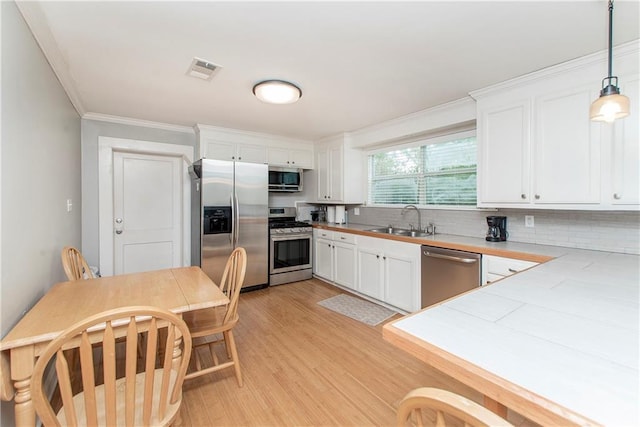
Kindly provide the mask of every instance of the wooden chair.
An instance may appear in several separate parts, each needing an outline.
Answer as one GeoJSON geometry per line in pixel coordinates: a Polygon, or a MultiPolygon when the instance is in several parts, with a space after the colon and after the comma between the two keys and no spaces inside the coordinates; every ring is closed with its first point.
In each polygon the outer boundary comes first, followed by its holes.
{"type": "Polygon", "coordinates": [[[182,396],[182,385],[190,358],[192,341],[187,325],[177,315],[165,310],[148,306],[135,306],[115,309],[94,315],[72,326],[63,332],[46,347],[34,366],[32,392],[34,407],[44,426],[108,425],[113,426],[169,425],[178,419],[182,396]],[[56,415],[43,385],[45,370],[54,356],[62,406],[56,415]],[[69,367],[63,352],[70,348],[79,348],[81,365],[81,383],[73,383],[70,378],[69,367]],[[136,349],[141,330],[147,332],[146,358],[139,362],[136,349]],[[117,360],[115,343],[117,335],[126,337],[126,348],[123,367],[122,359],[117,360]],[[102,352],[93,351],[92,343],[102,342],[102,352]],[[166,336],[166,340],[159,340],[159,334],[166,336]],[[159,353],[165,357],[160,361],[159,353]],[[98,379],[102,370],[102,380],[98,379]]]}
{"type": "Polygon", "coordinates": [[[425,410],[435,411],[436,418],[434,426],[443,427],[451,424],[451,420],[445,421],[445,414],[450,415],[464,422],[464,426],[478,427],[483,426],[514,426],[488,409],[464,397],[451,392],[434,388],[425,387],[411,390],[400,403],[397,414],[397,426],[405,426],[410,419],[412,414],[414,415],[414,424],[418,426],[424,426],[424,420],[429,418],[425,410]]]}
{"type": "Polygon", "coordinates": [[[69,281],[81,280],[86,279],[94,278],[94,277],[86,261],[79,250],[71,246],[67,246],[62,249],[61,255],[63,267],[69,281]]]}
{"type": "Polygon", "coordinates": [[[185,378],[189,379],[233,366],[238,384],[241,388],[243,384],[235,341],[232,330],[239,320],[237,312],[240,290],[244,281],[247,256],[244,248],[236,248],[229,257],[222,276],[220,288],[228,296],[230,303],[226,306],[193,311],[185,313],[184,318],[194,339],[194,346],[193,351],[196,364],[196,370],[187,374],[185,378]],[[213,366],[204,369],[196,348],[207,345],[213,361],[213,366]],[[229,360],[224,363],[219,363],[213,345],[224,342],[229,360]]]}

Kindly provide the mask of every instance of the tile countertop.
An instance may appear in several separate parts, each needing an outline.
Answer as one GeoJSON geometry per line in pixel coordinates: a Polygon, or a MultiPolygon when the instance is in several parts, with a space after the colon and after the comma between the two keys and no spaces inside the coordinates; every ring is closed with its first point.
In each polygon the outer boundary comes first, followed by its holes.
{"type": "MultiPolygon", "coordinates": [[[[563,407],[603,425],[619,426],[640,425],[639,359],[640,337],[640,256],[634,255],[511,242],[490,243],[482,239],[448,235],[437,235],[428,239],[400,238],[393,239],[511,257],[535,261],[545,257],[548,262],[405,317],[389,324],[416,337],[563,407]]],[[[356,224],[342,225],[316,225],[316,227],[379,237],[386,236],[363,231],[374,226],[356,224]]]]}
{"type": "Polygon", "coordinates": [[[639,390],[640,280],[639,257],[634,255],[584,251],[565,255],[531,269],[470,292],[396,321],[393,326],[514,384],[602,425],[619,426],[640,425],[640,395],[639,390]]]}

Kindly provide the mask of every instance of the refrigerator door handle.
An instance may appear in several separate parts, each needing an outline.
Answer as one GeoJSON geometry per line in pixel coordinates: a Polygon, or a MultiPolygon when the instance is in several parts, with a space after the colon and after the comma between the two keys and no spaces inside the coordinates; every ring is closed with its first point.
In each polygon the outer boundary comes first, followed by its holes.
{"type": "Polygon", "coordinates": [[[234,237],[236,232],[237,226],[235,218],[235,207],[233,202],[234,200],[234,196],[232,192],[230,195],[230,199],[229,203],[231,207],[231,218],[229,218],[231,222],[231,231],[229,235],[229,242],[233,248],[234,246],[235,248],[234,241],[234,237]]]}
{"type": "Polygon", "coordinates": [[[235,202],[235,206],[234,210],[235,216],[235,222],[237,226],[236,226],[233,234],[234,236],[235,241],[233,243],[234,248],[237,247],[239,239],[239,233],[240,229],[239,224],[240,219],[239,204],[237,194],[234,194],[235,202]]]}

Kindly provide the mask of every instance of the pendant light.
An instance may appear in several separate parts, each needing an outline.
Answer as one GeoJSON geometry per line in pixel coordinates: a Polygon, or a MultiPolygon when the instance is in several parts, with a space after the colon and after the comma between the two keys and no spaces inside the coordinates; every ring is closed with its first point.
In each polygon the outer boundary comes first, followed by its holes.
{"type": "Polygon", "coordinates": [[[621,94],[618,85],[618,78],[612,75],[612,36],[613,14],[613,0],[609,0],[608,4],[609,16],[609,34],[608,57],[608,76],[602,80],[602,87],[599,98],[592,103],[590,110],[590,119],[594,121],[604,121],[610,123],[619,118],[623,118],[629,115],[630,105],[629,98],[621,94]]]}
{"type": "Polygon", "coordinates": [[[253,88],[253,92],[256,97],[263,102],[275,104],[287,104],[296,102],[302,95],[300,88],[290,82],[279,80],[268,80],[257,83],[253,88]]]}

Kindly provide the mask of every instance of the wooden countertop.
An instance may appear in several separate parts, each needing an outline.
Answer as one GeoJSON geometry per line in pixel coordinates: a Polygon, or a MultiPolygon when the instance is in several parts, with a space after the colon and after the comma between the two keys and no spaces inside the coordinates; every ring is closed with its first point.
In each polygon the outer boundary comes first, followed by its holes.
{"type": "Polygon", "coordinates": [[[372,237],[389,239],[404,242],[478,253],[541,263],[545,262],[567,253],[571,248],[531,244],[507,241],[503,242],[489,242],[481,238],[477,238],[445,234],[437,234],[433,236],[420,238],[387,234],[368,231],[368,229],[379,228],[379,226],[363,224],[347,224],[343,225],[322,223],[312,223],[313,228],[324,229],[372,237]]]}

